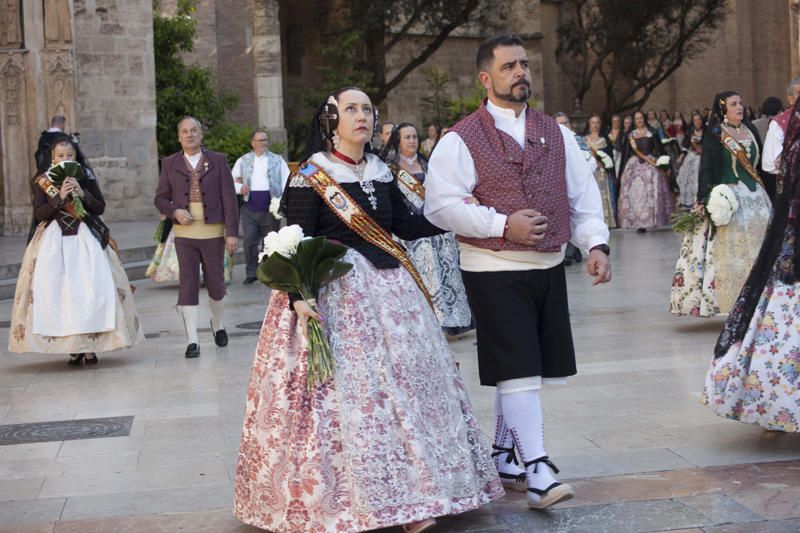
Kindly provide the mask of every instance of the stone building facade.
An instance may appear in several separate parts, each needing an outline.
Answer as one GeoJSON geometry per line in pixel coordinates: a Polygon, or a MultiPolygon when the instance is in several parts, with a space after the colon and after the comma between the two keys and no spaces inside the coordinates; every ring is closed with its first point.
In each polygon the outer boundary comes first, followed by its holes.
{"type": "MultiPolygon", "coordinates": [[[[276,67],[271,81],[261,85],[276,103],[266,114],[256,109],[258,83],[248,78],[255,48],[250,28],[254,22],[253,7],[265,2],[249,0],[200,0],[198,12],[198,43],[191,58],[215,70],[219,86],[239,96],[239,108],[230,116],[245,123],[265,125],[265,118],[279,124],[278,114],[283,114],[283,127],[291,129],[296,122],[307,122],[309,111],[302,103],[304,89],[320,85],[320,34],[327,26],[326,21],[314,19],[320,0],[284,0],[267,2],[271,14],[276,15],[275,29],[264,41],[275,68],[279,61],[281,84],[276,67]]],[[[798,16],[798,0],[730,0],[730,13],[717,39],[704,54],[685,64],[652,95],[645,107],[676,109],[683,111],[710,105],[714,92],[730,87],[739,89],[748,103],[757,105],[768,95],[782,96],[788,79],[800,74],[798,16]]],[[[432,92],[424,72],[431,66],[449,73],[449,94],[455,98],[466,96],[475,89],[476,75],[473,58],[479,43],[489,35],[499,32],[515,32],[525,39],[533,72],[533,99],[538,107],[550,113],[573,110],[574,89],[556,62],[557,28],[562,18],[563,2],[559,0],[507,0],[508,11],[500,14],[491,28],[472,26],[454,33],[424,65],[411,73],[393,92],[381,107],[382,116],[395,121],[407,121],[424,126],[426,111],[420,100],[432,92]]],[[[409,35],[387,57],[387,77],[391,77],[423,43],[425,35],[409,35]]],[[[602,111],[603,100],[599,87],[593,87],[582,103],[585,111],[602,111]]]]}
{"type": "MultiPolygon", "coordinates": [[[[66,115],[69,130],[81,132],[82,145],[97,170],[108,202],[108,221],[154,217],[151,198],[157,179],[155,92],[151,0],[0,0],[0,234],[16,234],[26,230],[31,211],[29,181],[34,171],[33,157],[38,137],[54,113],[66,115]]],[[[322,0],[197,0],[198,33],[194,51],[186,57],[212,69],[218,87],[237,96],[240,101],[229,117],[239,123],[268,128],[274,141],[286,140],[286,130],[308,120],[309,110],[303,106],[303,91],[320,85],[320,36],[327,22],[315,18],[322,0]]],[[[731,12],[716,42],[701,56],[687,63],[653,94],[646,107],[687,110],[709,105],[714,92],[728,87],[740,90],[748,103],[758,104],[767,95],[784,96],[786,81],[799,74],[800,0],[730,0],[731,12]]],[[[475,90],[474,54],[480,42],[491,33],[514,32],[525,38],[533,73],[533,98],[538,107],[548,112],[571,111],[574,92],[555,59],[556,30],[564,9],[561,0],[507,0],[509,9],[497,14],[490,27],[473,24],[455,33],[422,66],[407,76],[380,107],[384,118],[423,125],[427,114],[421,100],[432,92],[424,74],[430,66],[448,72],[450,98],[464,97],[475,90]]],[[[428,37],[418,34],[405,37],[385,60],[390,78],[428,37]]],[[[583,101],[585,111],[599,110],[602,101],[596,86],[583,101]]],[[[167,14],[174,12],[177,0],[161,0],[161,10],[167,14]]],[[[328,0],[334,9],[342,0],[328,0]]]]}
{"type": "Polygon", "coordinates": [[[0,12],[0,110],[0,234],[20,234],[27,230],[31,212],[30,180],[35,171],[33,156],[40,132],[48,127],[50,118],[56,114],[66,116],[68,132],[80,132],[81,145],[98,174],[107,202],[106,220],[122,220],[152,216],[152,193],[157,179],[155,95],[151,3],[120,0],[3,0],[0,12]]]}

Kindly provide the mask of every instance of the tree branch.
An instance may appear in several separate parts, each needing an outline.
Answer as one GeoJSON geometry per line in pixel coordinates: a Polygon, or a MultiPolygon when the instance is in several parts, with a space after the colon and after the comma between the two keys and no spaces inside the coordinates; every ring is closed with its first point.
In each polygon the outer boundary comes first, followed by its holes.
{"type": "Polygon", "coordinates": [[[440,32],[428,46],[423,51],[404,66],[393,78],[382,85],[372,99],[373,105],[378,105],[383,102],[391,91],[404,80],[406,76],[416,68],[426,62],[435,51],[439,49],[451,32],[469,20],[469,16],[479,4],[480,0],[469,0],[459,14],[440,30],[440,32]]]}

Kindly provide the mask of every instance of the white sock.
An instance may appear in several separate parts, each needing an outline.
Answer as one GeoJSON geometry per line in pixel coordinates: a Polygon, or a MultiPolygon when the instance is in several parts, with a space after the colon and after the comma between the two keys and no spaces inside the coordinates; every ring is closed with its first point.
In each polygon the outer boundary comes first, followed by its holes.
{"type": "Polygon", "coordinates": [[[224,298],[220,300],[215,300],[209,297],[208,301],[211,312],[211,325],[214,333],[224,328],[223,320],[224,314],[224,298]]]}
{"type": "Polygon", "coordinates": [[[198,315],[198,308],[197,304],[192,306],[178,306],[178,309],[184,324],[185,331],[187,339],[187,344],[193,344],[191,343],[199,344],[197,329],[198,315]]]}
{"type": "MultiPolygon", "coordinates": [[[[539,390],[527,390],[523,391],[500,394],[500,398],[504,417],[519,454],[523,462],[528,462],[547,455],[544,447],[543,424],[543,417],[539,390]]],[[[544,490],[557,481],[548,465],[544,463],[537,463],[526,467],[528,487],[544,490]]],[[[539,495],[528,491],[528,497],[535,501],[539,501],[539,495]]]]}
{"type": "MultiPolygon", "coordinates": [[[[495,389],[494,409],[496,420],[496,426],[494,444],[497,448],[502,448],[511,449],[513,446],[513,440],[503,414],[499,390],[495,389]]],[[[515,475],[515,476],[525,471],[515,460],[508,462],[510,452],[503,452],[493,448],[492,454],[494,455],[495,466],[499,472],[515,475]]]]}

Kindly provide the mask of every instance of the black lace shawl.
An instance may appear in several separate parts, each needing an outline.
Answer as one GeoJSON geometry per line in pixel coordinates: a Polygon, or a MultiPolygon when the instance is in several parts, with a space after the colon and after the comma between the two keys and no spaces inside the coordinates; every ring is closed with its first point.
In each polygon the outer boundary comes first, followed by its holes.
{"type": "Polygon", "coordinates": [[[797,283],[800,278],[800,239],[795,239],[793,252],[789,257],[788,264],[783,264],[779,270],[774,268],[784,246],[787,230],[793,230],[793,235],[799,235],[800,221],[797,211],[800,200],[800,98],[794,106],[785,137],[782,154],[782,165],[783,187],[773,206],[773,216],[766,233],[760,252],[718,339],[714,352],[715,358],[721,357],[735,344],[743,340],[765,287],[774,274],[782,277],[781,281],[788,284],[797,283]]]}

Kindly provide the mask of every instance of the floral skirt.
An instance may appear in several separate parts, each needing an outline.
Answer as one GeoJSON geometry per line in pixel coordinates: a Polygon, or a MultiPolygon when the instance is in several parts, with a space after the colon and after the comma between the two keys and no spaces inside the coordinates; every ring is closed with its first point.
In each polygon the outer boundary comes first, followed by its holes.
{"type": "Polygon", "coordinates": [[[771,430],[800,433],[800,322],[800,284],[788,285],[782,281],[781,265],[792,265],[791,258],[794,252],[793,230],[788,228],[781,257],[773,268],[773,273],[764,289],[742,342],[735,344],[721,357],[713,360],[705,381],[704,391],[701,400],[720,416],[758,425],[771,430]]]}
{"type": "Polygon", "coordinates": [[[435,314],[445,332],[449,334],[459,334],[474,328],[473,321],[461,276],[458,247],[453,233],[446,234],[410,241],[404,241],[409,256],[420,275],[433,300],[435,314]]]}
{"type": "Polygon", "coordinates": [[[599,165],[594,174],[600,192],[605,222],[609,229],[613,229],[617,227],[616,216],[616,204],[615,206],[616,194],[615,187],[608,173],[603,167],[599,165]]]}
{"type": "MultiPolygon", "coordinates": [[[[179,268],[176,250],[174,243],[174,234],[171,230],[166,241],[158,244],[150,263],[145,273],[146,276],[156,282],[179,281],[179,268]]],[[[233,256],[225,249],[224,258],[224,281],[226,285],[230,285],[232,281],[232,272],[234,264],[233,256]]]]}
{"type": "Polygon", "coordinates": [[[40,224],[25,252],[16,286],[9,337],[9,351],[19,353],[29,352],[46,353],[101,353],[131,347],[143,338],[143,332],[137,315],[129,281],[117,255],[110,246],[105,247],[104,254],[108,260],[115,289],[115,325],[113,331],[77,334],[58,337],[35,335],[32,328],[34,313],[57,313],[64,310],[52,309],[37,309],[33,296],[34,269],[45,267],[37,264],[37,260],[46,228],[46,224],[40,224]]]}
{"type": "Polygon", "coordinates": [[[713,246],[712,257],[715,268],[715,292],[721,314],[729,313],[733,306],[759,252],[771,215],[771,203],[765,191],[760,185],[756,185],[756,191],[751,191],[740,181],[730,186],[739,201],[739,207],[727,225],[717,228],[713,246]]]}
{"type": "Polygon", "coordinates": [[[174,232],[170,231],[167,239],[157,245],[154,255],[146,271],[145,275],[156,282],[175,281],[179,281],[179,269],[177,255],[174,243],[174,232]]]}
{"type": "Polygon", "coordinates": [[[618,204],[618,220],[621,228],[650,228],[668,225],[673,209],[673,199],[668,179],[660,170],[634,156],[629,159],[621,176],[620,189],[618,204]]]}
{"type": "Polygon", "coordinates": [[[274,532],[354,532],[392,526],[472,510],[504,494],[450,351],[435,316],[409,274],[402,268],[376,269],[362,255],[350,250],[345,259],[355,265],[352,271],[325,289],[318,299],[336,361],[333,380],[308,392],[306,382],[306,345],[285,293],[273,291],[257,347],[247,395],[243,433],[235,481],[234,514],[242,522],[274,532]]]}
{"type": "Polygon", "coordinates": [[[693,206],[697,199],[699,173],[701,157],[696,152],[689,150],[683,162],[677,175],[677,182],[680,191],[678,199],[679,206],[687,208],[693,206]]]}
{"type": "Polygon", "coordinates": [[[670,312],[675,315],[687,315],[699,317],[710,317],[718,315],[720,311],[714,290],[715,284],[714,277],[715,271],[713,262],[711,258],[713,246],[713,241],[710,237],[710,223],[706,220],[696,228],[694,232],[685,234],[682,242],[678,259],[673,277],[670,300],[670,312]]]}

